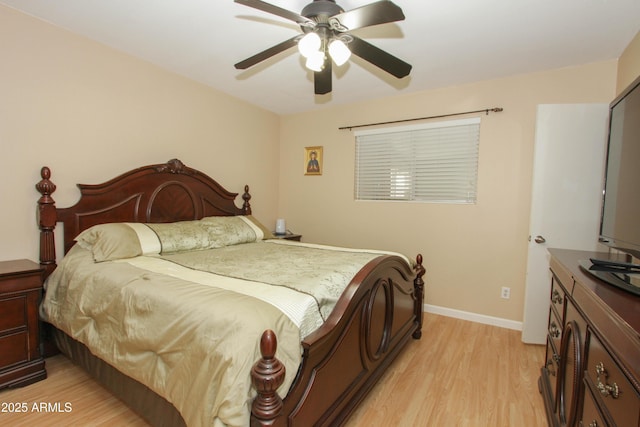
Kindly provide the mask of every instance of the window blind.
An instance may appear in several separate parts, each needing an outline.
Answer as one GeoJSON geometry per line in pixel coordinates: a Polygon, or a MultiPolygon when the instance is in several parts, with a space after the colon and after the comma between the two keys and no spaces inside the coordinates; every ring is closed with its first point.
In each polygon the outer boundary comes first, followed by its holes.
{"type": "Polygon", "coordinates": [[[392,200],[443,203],[475,203],[477,195],[477,178],[480,118],[468,119],[356,132],[355,196],[356,200],[392,200]]]}

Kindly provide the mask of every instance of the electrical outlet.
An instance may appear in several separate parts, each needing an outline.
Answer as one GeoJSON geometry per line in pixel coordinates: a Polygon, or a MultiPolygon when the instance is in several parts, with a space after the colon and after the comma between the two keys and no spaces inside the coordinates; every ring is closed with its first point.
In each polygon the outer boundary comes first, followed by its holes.
{"type": "Polygon", "coordinates": [[[510,297],[510,288],[508,287],[502,287],[501,290],[501,298],[505,299],[509,299],[510,297]]]}

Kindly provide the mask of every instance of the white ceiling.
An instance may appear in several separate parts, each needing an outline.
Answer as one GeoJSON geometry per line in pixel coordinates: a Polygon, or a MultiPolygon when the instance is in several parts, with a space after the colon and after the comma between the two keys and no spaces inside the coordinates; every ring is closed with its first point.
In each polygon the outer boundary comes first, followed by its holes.
{"type": "MultiPolygon", "coordinates": [[[[314,95],[312,72],[306,70],[297,50],[293,48],[244,71],[236,70],[233,65],[239,61],[300,33],[299,27],[287,20],[226,0],[0,0],[1,3],[160,66],[279,114],[287,114],[340,104],[543,70],[618,58],[640,28],[640,0],[393,0],[403,10],[407,20],[353,31],[356,35],[413,65],[410,76],[399,80],[358,58],[353,58],[341,68],[333,67],[333,92],[327,95],[314,95]]],[[[310,0],[268,0],[273,4],[299,13],[310,0]]],[[[348,10],[368,4],[374,0],[337,0],[340,7],[348,10]]]]}

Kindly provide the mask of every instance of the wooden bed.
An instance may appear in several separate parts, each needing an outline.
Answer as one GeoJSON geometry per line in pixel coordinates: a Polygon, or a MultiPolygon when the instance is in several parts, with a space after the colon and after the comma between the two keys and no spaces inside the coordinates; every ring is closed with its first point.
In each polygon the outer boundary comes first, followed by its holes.
{"type": "MultiPolygon", "coordinates": [[[[287,395],[282,398],[275,392],[284,377],[283,366],[274,356],[276,349],[276,337],[272,331],[266,330],[260,342],[262,356],[249,374],[258,393],[252,405],[251,424],[282,426],[340,425],[345,421],[411,338],[419,339],[422,333],[424,270],[420,254],[413,270],[395,256],[379,256],[359,271],[345,290],[325,323],[301,342],[302,362],[287,395]]],[[[59,221],[64,224],[64,253],[73,246],[75,237],[82,231],[96,224],[119,222],[165,223],[214,216],[251,215],[249,187],[245,185],[241,209],[235,205],[236,194],[226,190],[210,177],[174,159],[166,163],[141,167],[98,185],[78,185],[82,197],[73,207],[57,208],[51,196],[56,187],[50,180],[51,172],[46,166],[41,169],[42,180],[35,186],[41,195],[38,204],[38,217],[40,232],[40,262],[48,277],[57,266],[53,231],[59,221]]],[[[88,370],[109,389],[154,425],[179,425],[184,423],[179,413],[169,402],[146,387],[93,356],[87,348],[52,327],[56,342],[61,351],[88,370]]]]}

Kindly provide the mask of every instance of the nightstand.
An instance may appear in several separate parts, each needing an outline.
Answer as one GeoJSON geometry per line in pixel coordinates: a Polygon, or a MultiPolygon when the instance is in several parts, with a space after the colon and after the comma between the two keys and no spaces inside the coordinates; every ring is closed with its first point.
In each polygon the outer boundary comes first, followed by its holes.
{"type": "Polygon", "coordinates": [[[0,389],[10,387],[20,387],[46,378],[45,364],[40,348],[38,306],[42,291],[42,280],[43,270],[38,263],[27,260],[0,261],[0,389]]]}
{"type": "Polygon", "coordinates": [[[273,234],[275,238],[287,240],[297,241],[301,241],[301,239],[302,235],[298,234],[289,233],[283,234],[275,234],[275,231],[273,234]]]}

